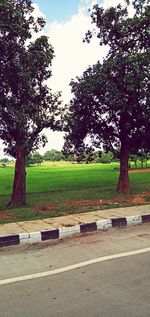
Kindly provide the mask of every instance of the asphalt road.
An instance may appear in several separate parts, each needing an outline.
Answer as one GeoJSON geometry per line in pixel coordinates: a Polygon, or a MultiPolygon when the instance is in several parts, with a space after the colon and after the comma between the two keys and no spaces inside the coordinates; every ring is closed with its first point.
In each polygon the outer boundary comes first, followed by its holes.
{"type": "Polygon", "coordinates": [[[19,276],[26,278],[27,275],[53,270],[60,268],[60,273],[56,275],[35,278],[21,281],[0,286],[0,316],[7,317],[74,317],[83,316],[90,317],[150,317],[150,252],[111,259],[93,264],[88,265],[70,270],[61,273],[61,268],[82,262],[120,253],[124,253],[150,247],[150,225],[145,225],[130,228],[113,230],[108,232],[89,235],[66,240],[56,244],[47,244],[21,248],[6,248],[0,251],[0,281],[19,276]]]}

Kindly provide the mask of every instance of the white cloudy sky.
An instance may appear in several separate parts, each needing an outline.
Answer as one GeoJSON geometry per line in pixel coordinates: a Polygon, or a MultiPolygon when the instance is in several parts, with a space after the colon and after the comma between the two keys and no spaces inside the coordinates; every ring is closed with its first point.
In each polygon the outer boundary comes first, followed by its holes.
{"type": "MultiPolygon", "coordinates": [[[[69,0],[34,0],[34,5],[35,9],[34,14],[38,16],[43,15],[46,20],[46,26],[43,32],[49,37],[50,42],[54,48],[55,52],[55,57],[53,61],[52,70],[53,75],[52,76],[48,83],[54,91],[62,90],[62,98],[65,103],[70,101],[71,95],[69,84],[71,79],[79,75],[82,75],[83,71],[90,65],[95,63],[106,55],[107,49],[104,47],[100,47],[96,38],[89,44],[83,42],[84,36],[87,30],[91,28],[91,20],[88,12],[88,8],[93,6],[93,4],[97,3],[106,8],[110,6],[114,6],[121,2],[122,3],[125,1],[121,0],[69,0]],[[63,3],[62,7],[59,5],[63,3]]],[[[42,153],[52,148],[60,150],[63,145],[63,133],[53,132],[48,130],[45,131],[48,138],[48,142],[44,149],[40,149],[41,154],[42,153]]],[[[2,156],[2,146],[0,143],[0,156],[2,156]]]]}

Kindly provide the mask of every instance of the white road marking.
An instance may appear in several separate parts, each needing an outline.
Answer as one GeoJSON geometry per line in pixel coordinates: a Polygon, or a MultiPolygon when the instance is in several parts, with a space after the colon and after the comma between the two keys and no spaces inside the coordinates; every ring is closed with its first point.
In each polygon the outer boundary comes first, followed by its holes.
{"type": "Polygon", "coordinates": [[[46,277],[58,274],[76,269],[89,265],[97,263],[115,259],[131,256],[148,252],[150,252],[150,247],[148,248],[140,249],[138,250],[121,253],[112,255],[105,256],[82,262],[78,263],[68,266],[57,269],[44,272],[40,273],[36,273],[28,275],[22,276],[1,280],[0,281],[0,285],[12,284],[13,283],[18,282],[35,279],[39,278],[46,277]]]}

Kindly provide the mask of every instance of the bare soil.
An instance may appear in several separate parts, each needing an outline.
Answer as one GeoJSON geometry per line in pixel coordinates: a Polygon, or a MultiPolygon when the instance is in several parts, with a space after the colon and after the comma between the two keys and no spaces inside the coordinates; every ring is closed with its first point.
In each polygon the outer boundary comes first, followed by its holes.
{"type": "MultiPolygon", "coordinates": [[[[57,204],[53,205],[49,205],[47,204],[34,206],[34,208],[32,208],[32,212],[33,212],[37,211],[41,213],[49,212],[52,210],[61,206],[65,207],[66,206],[75,207],[79,207],[81,208],[76,211],[79,213],[85,212],[87,208],[88,207],[92,207],[92,209],[96,209],[94,210],[108,208],[108,206],[110,206],[109,208],[114,207],[127,206],[131,206],[145,204],[147,203],[147,197],[150,197],[150,192],[143,192],[142,194],[132,195],[127,195],[117,196],[112,199],[108,200],[101,200],[103,199],[95,200],[74,200],[57,204]]],[[[64,211],[63,215],[69,214],[64,211]]]]}
{"type": "Polygon", "coordinates": [[[150,168],[145,168],[143,169],[137,169],[129,170],[129,173],[137,173],[150,172],[150,168]]]}
{"type": "Polygon", "coordinates": [[[3,220],[1,219],[8,220],[6,219],[11,220],[13,221],[13,217],[11,212],[7,211],[1,211],[0,214],[0,219],[3,220]]]}
{"type": "Polygon", "coordinates": [[[72,201],[66,203],[66,205],[75,206],[94,206],[111,205],[117,205],[122,203],[125,204],[130,205],[135,204],[141,204],[146,203],[145,198],[150,197],[150,192],[143,192],[145,193],[135,195],[121,196],[116,196],[115,198],[108,200],[96,200],[72,201]]]}
{"type": "Polygon", "coordinates": [[[50,204],[52,205],[48,204],[41,204],[34,206],[32,209],[32,211],[41,212],[41,211],[46,212],[56,208],[57,205],[50,204]]]}

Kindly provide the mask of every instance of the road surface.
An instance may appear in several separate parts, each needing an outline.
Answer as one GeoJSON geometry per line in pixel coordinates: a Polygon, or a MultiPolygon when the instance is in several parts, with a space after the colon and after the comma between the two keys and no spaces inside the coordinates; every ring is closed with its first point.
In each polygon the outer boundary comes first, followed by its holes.
{"type": "Polygon", "coordinates": [[[4,248],[0,252],[0,316],[7,317],[60,317],[76,317],[80,316],[93,317],[150,317],[150,295],[149,291],[150,281],[150,224],[130,228],[120,229],[115,229],[102,233],[98,233],[66,240],[55,244],[49,243],[40,244],[36,246],[18,247],[4,248]],[[47,273],[46,277],[41,276],[47,273]]]}

